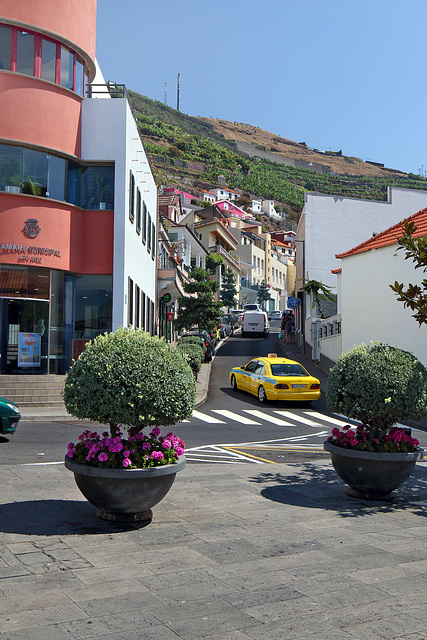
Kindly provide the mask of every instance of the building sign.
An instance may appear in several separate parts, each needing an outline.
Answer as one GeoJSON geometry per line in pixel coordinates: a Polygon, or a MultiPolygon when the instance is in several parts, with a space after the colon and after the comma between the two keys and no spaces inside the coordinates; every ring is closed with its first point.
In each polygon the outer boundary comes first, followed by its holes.
{"type": "Polygon", "coordinates": [[[161,298],[161,302],[165,303],[169,303],[171,300],[171,294],[169,293],[165,293],[161,298]]]}
{"type": "Polygon", "coordinates": [[[17,255],[17,263],[28,264],[28,263],[35,264],[43,264],[43,256],[50,257],[61,258],[61,250],[44,247],[28,246],[16,243],[0,242],[0,256],[9,255],[17,255]]]}
{"type": "MultiPolygon", "coordinates": [[[[13,242],[5,241],[0,237],[0,256],[15,256],[17,264],[43,264],[43,257],[61,258],[61,250],[54,248],[25,245],[21,242],[11,241],[13,242]]],[[[30,240],[34,240],[39,234],[41,230],[38,219],[32,218],[27,218],[24,223],[24,228],[21,230],[24,237],[30,240]]]]}
{"type": "Polygon", "coordinates": [[[172,321],[174,318],[174,313],[172,312],[167,312],[167,321],[172,321]]]}
{"type": "Polygon", "coordinates": [[[41,339],[39,333],[31,333],[19,332],[18,337],[18,367],[39,367],[41,363],[40,360],[40,351],[41,339]]]}
{"type": "Polygon", "coordinates": [[[301,301],[299,298],[295,297],[288,297],[287,302],[289,308],[294,309],[300,306],[301,305],[301,301]]]}

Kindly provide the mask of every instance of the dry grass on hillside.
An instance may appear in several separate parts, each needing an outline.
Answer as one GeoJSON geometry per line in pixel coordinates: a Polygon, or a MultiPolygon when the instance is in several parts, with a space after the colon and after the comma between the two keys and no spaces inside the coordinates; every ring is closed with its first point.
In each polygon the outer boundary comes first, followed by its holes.
{"type": "Polygon", "coordinates": [[[210,118],[199,118],[210,123],[216,131],[229,140],[241,141],[255,145],[262,145],[266,150],[276,155],[319,163],[327,167],[335,173],[342,174],[373,176],[379,176],[383,177],[388,174],[396,175],[396,172],[389,172],[385,169],[369,164],[358,158],[350,158],[335,156],[330,156],[323,153],[313,151],[307,148],[302,144],[286,139],[251,125],[210,118]]]}

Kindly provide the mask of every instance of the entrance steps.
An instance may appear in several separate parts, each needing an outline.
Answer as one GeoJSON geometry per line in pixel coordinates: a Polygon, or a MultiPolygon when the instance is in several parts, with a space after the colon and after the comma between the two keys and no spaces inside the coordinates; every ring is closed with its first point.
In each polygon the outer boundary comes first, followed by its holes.
{"type": "Polygon", "coordinates": [[[0,375],[0,396],[4,397],[16,403],[20,409],[26,407],[30,408],[40,407],[63,408],[65,409],[63,400],[61,395],[64,388],[65,375],[8,375],[0,375]]]}

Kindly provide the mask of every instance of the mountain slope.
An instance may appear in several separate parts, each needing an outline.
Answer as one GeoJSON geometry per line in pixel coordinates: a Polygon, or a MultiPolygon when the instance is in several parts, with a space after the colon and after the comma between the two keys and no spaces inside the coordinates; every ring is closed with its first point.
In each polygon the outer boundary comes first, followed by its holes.
{"type": "Polygon", "coordinates": [[[234,189],[266,199],[274,199],[295,221],[303,206],[305,190],[341,196],[380,200],[386,199],[388,186],[392,185],[407,188],[427,190],[427,180],[413,174],[407,174],[336,153],[323,153],[310,149],[303,143],[297,143],[250,125],[219,120],[188,116],[159,102],[133,92],[129,93],[135,116],[148,153],[151,157],[157,184],[175,184],[183,188],[202,190],[225,184],[234,189]]]}

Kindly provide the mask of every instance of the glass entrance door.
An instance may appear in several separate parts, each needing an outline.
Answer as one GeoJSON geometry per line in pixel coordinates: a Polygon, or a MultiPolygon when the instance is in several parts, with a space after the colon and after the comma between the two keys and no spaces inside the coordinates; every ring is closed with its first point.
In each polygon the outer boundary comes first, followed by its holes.
{"type": "Polygon", "coordinates": [[[47,373],[49,322],[49,300],[36,300],[20,298],[0,298],[0,372],[12,374],[21,373],[34,374],[47,373]]]}

